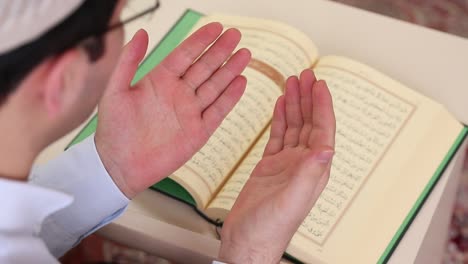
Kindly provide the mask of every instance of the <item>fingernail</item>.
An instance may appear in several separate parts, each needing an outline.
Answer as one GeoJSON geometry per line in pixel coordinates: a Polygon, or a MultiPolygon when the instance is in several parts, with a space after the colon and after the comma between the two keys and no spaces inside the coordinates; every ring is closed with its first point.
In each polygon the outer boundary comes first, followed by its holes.
{"type": "Polygon", "coordinates": [[[316,159],[319,163],[329,163],[332,158],[334,155],[334,151],[330,150],[320,152],[317,156],[316,159]]]}

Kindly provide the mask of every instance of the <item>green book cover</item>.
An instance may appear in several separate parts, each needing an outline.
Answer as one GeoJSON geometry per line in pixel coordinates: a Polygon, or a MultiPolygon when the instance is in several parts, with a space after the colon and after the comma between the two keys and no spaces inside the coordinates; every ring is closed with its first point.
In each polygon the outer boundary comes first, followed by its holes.
{"type": "MultiPolygon", "coordinates": [[[[203,15],[193,10],[187,10],[165,36],[160,43],[156,46],[142,63],[137,71],[133,83],[139,80],[166,57],[187,35],[193,27],[203,15]]],[[[386,263],[389,259],[407,230],[438,181],[448,165],[468,134],[468,128],[464,127],[443,161],[431,178],[430,182],[426,186],[416,202],[395,234],[385,250],[379,259],[377,263],[386,263]]],[[[163,193],[173,198],[186,203],[197,209],[195,201],[192,196],[180,185],[168,177],[150,188],[163,193]]],[[[89,122],[72,141],[68,147],[69,147],[81,141],[95,132],[97,125],[97,116],[94,116],[89,122]]],[[[285,258],[300,263],[300,261],[285,253],[285,258]]],[[[206,219],[211,222],[217,224],[214,220],[206,219]]]]}

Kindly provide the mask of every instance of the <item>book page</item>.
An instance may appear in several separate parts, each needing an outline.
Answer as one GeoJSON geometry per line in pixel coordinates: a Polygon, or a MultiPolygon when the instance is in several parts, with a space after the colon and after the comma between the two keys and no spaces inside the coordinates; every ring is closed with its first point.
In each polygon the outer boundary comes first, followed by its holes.
{"type": "Polygon", "coordinates": [[[316,73],[319,78],[325,79],[330,87],[333,98],[335,115],[337,121],[335,153],[329,182],[312,210],[306,218],[299,231],[308,236],[318,244],[323,244],[330,233],[377,164],[381,160],[387,149],[416,109],[416,105],[394,93],[380,88],[373,83],[361,78],[356,74],[333,64],[322,63],[316,69],[316,73]]]}
{"type": "Polygon", "coordinates": [[[270,127],[269,125],[265,131],[236,169],[231,176],[211,202],[205,212],[210,218],[224,220],[231,209],[240,192],[249,178],[253,170],[261,159],[270,135],[270,127]]]}
{"type": "Polygon", "coordinates": [[[249,66],[263,73],[271,78],[282,88],[287,77],[299,74],[303,69],[312,67],[318,59],[318,51],[314,43],[302,32],[290,26],[277,21],[256,18],[232,16],[217,14],[213,14],[202,19],[202,23],[216,22],[221,22],[225,29],[233,27],[239,29],[243,35],[238,48],[246,47],[252,52],[252,61],[249,66]]]}
{"type": "Polygon", "coordinates": [[[243,36],[239,46],[248,48],[252,53],[252,60],[243,74],[248,80],[246,91],[240,101],[206,144],[193,158],[170,177],[176,181],[191,193],[200,208],[205,208],[213,196],[217,192],[257,138],[270,121],[276,100],[282,93],[285,81],[288,76],[299,74],[301,70],[311,66],[317,58],[317,51],[314,45],[301,33],[282,24],[264,20],[217,15],[202,17],[193,30],[212,21],[220,21],[225,28],[234,27],[238,28],[243,36]]]}
{"type": "Polygon", "coordinates": [[[320,197],[292,240],[288,252],[302,259],[313,259],[318,262],[331,263],[344,263],[351,259],[357,263],[375,263],[383,252],[440,164],[463,127],[439,104],[407,88],[395,81],[360,63],[342,57],[330,56],[321,59],[315,69],[317,77],[326,80],[332,94],[337,122],[335,155],[328,184],[320,197]]]}
{"type": "Polygon", "coordinates": [[[230,173],[271,119],[271,113],[276,99],[281,93],[280,88],[252,69],[246,69],[244,73],[249,79],[245,93],[239,102],[218,128],[203,148],[198,152],[182,167],[170,177],[175,180],[191,193],[200,208],[205,208],[212,196],[230,173]]]}

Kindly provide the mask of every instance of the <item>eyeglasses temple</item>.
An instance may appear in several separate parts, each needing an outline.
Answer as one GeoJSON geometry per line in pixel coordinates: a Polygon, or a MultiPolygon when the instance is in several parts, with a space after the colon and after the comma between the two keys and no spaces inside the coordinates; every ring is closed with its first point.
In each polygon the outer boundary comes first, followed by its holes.
{"type": "Polygon", "coordinates": [[[156,1],[156,4],[152,7],[148,9],[143,11],[140,13],[136,14],[133,16],[117,23],[107,28],[106,32],[108,32],[120,27],[147,14],[151,13],[158,9],[160,6],[160,1],[156,1]]]}

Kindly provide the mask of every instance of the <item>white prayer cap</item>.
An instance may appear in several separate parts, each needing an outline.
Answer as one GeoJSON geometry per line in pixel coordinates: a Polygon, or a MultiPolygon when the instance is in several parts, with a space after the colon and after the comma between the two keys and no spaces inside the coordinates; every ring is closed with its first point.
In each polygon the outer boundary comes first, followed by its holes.
{"type": "Polygon", "coordinates": [[[16,48],[32,41],[48,31],[61,22],[69,15],[73,13],[85,0],[0,0],[0,54],[3,54],[16,48]]]}

